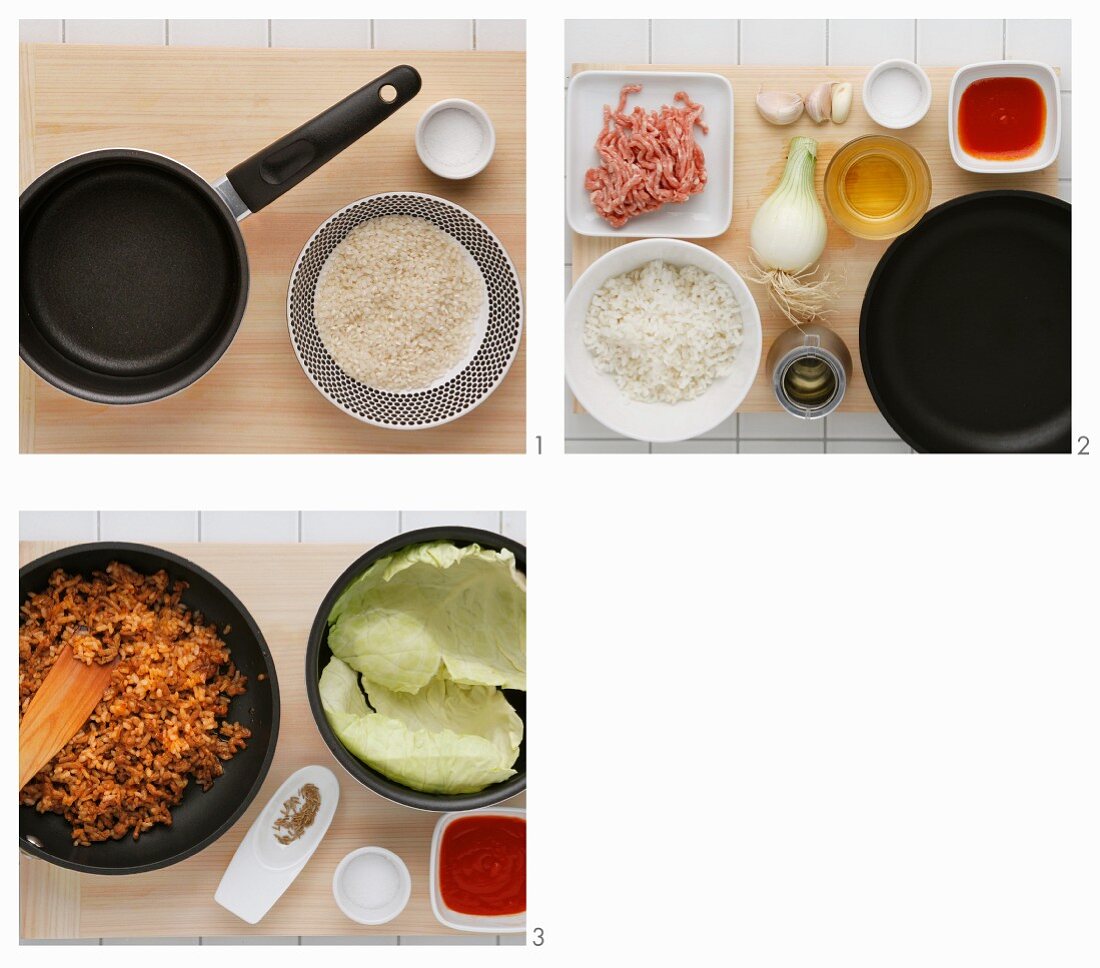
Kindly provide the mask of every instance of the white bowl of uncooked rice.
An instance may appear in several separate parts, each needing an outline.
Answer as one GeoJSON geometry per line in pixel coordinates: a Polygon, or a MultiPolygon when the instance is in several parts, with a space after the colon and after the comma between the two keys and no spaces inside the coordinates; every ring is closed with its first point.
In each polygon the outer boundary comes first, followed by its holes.
{"type": "Polygon", "coordinates": [[[307,376],[331,402],[365,422],[401,429],[435,426],[453,420],[481,402],[501,382],[518,348],[523,313],[518,278],[503,246],[482,222],[458,206],[437,197],[415,193],[390,193],[357,201],[328,219],[305,245],[292,275],[288,296],[288,323],[294,349],[307,376]]]}
{"type": "Polygon", "coordinates": [[[613,249],[591,265],[574,285],[566,302],[566,376],[578,403],[593,417],[615,432],[641,440],[661,443],[685,440],[709,431],[735,412],[751,389],[761,358],[762,334],[759,312],[748,286],[731,266],[704,247],[674,239],[645,239],[613,249]]]}

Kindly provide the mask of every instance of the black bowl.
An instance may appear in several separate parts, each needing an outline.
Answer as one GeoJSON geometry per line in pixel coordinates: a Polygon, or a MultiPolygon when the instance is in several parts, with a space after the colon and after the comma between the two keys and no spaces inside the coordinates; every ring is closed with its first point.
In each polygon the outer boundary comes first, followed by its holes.
{"type": "Polygon", "coordinates": [[[519,690],[503,690],[505,697],[524,722],[524,735],[515,765],[516,775],[473,794],[440,795],[413,790],[388,778],[361,761],[344,747],[331,728],[322,708],[319,692],[319,677],[332,655],[328,645],[328,617],[336,601],[348,585],[378,560],[413,544],[445,540],[460,546],[475,544],[494,550],[510,550],[515,556],[518,570],[526,573],[526,547],[496,533],[469,528],[440,526],[408,532],[379,544],[350,565],[332,586],[320,606],[310,633],[306,654],[305,680],[310,707],[321,736],[334,756],[349,774],[367,788],[392,801],[407,806],[428,811],[462,811],[490,806],[523,792],[526,784],[525,764],[526,728],[526,692],[519,690]]]}
{"type": "Polygon", "coordinates": [[[159,824],[141,834],[136,843],[131,837],[74,847],[69,823],[57,813],[39,813],[31,806],[19,807],[19,849],[61,867],[97,874],[132,874],[166,867],[195,854],[218,839],[239,819],[260,789],[274,754],[281,714],[275,666],[261,632],[239,599],[215,577],[182,557],[141,544],[102,542],[69,547],[43,556],[20,569],[20,603],[47,586],[49,575],[58,568],[86,575],[118,560],[147,575],[163,568],[171,578],[189,583],[181,601],[221,628],[232,627],[224,637],[235,664],[248,679],[247,692],[231,700],[228,719],[243,724],[253,732],[245,748],[224,764],[224,772],[206,793],[192,781],[188,786],[181,803],[171,809],[172,827],[159,824]]]}

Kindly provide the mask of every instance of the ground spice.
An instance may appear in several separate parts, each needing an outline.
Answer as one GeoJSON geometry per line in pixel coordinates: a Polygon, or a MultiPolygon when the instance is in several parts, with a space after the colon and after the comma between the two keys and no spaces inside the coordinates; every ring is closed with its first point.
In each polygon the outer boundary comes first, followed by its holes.
{"type": "Polygon", "coordinates": [[[281,844],[288,845],[302,837],[306,829],[314,823],[321,801],[320,791],[316,785],[308,783],[299,789],[298,795],[293,795],[284,802],[281,813],[273,825],[276,840],[281,844]]]}

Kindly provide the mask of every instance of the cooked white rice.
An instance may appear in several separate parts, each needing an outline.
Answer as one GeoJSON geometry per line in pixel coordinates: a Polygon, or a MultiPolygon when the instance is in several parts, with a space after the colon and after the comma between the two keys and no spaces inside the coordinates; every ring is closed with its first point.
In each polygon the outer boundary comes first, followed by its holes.
{"type": "Polygon", "coordinates": [[[314,318],[325,347],[343,371],[359,382],[386,391],[421,389],[450,372],[468,355],[486,296],[483,278],[467,252],[456,240],[427,220],[412,216],[394,215],[371,219],[352,230],[330,255],[320,275],[315,296],[314,318]]]}
{"type": "Polygon", "coordinates": [[[622,392],[637,401],[674,403],[700,396],[715,380],[731,371],[743,332],[740,307],[730,287],[713,274],[693,266],[678,267],[657,259],[606,281],[591,299],[585,321],[584,342],[599,370],[612,375],[622,392]]]}

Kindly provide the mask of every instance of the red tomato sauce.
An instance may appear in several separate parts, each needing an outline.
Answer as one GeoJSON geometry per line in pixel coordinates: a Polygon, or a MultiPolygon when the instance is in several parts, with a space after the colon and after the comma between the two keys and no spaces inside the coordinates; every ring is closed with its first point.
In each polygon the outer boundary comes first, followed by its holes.
{"type": "Polygon", "coordinates": [[[1023,77],[993,77],[974,81],[964,90],[960,102],[958,122],[959,143],[965,152],[973,157],[995,160],[1009,160],[1030,157],[1041,147],[1045,130],[1047,109],[1043,90],[1035,80],[1023,77]]]}
{"type": "Polygon", "coordinates": [[[444,904],[453,911],[467,915],[498,916],[525,913],[526,907],[526,819],[508,816],[476,815],[453,820],[444,830],[440,851],[440,890],[444,904]]]}

